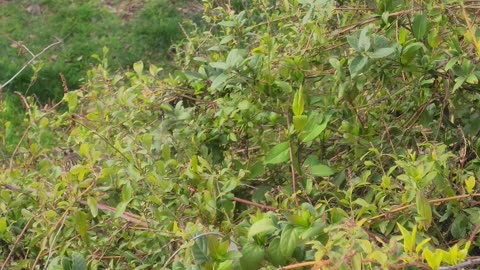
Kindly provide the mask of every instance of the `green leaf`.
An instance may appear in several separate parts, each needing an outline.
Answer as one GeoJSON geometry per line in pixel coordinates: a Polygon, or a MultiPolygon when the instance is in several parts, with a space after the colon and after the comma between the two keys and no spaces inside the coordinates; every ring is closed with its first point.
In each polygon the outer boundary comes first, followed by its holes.
{"type": "Polygon", "coordinates": [[[81,254],[77,252],[73,252],[72,257],[72,270],[87,270],[87,263],[82,254],[81,254]]]}
{"type": "Polygon", "coordinates": [[[254,223],[250,228],[248,232],[248,237],[250,240],[254,236],[261,233],[268,233],[272,232],[276,230],[276,228],[273,223],[272,219],[267,217],[260,220],[254,223]]]}
{"type": "Polygon", "coordinates": [[[305,115],[299,115],[297,116],[293,116],[293,124],[296,131],[300,132],[305,126],[307,122],[308,117],[305,115]]]}
{"type": "Polygon", "coordinates": [[[294,96],[292,107],[292,110],[294,114],[294,116],[298,116],[303,114],[304,110],[304,108],[305,100],[304,100],[302,88],[300,87],[296,92],[294,96]]]}
{"type": "Polygon", "coordinates": [[[368,35],[368,28],[363,28],[360,33],[358,41],[358,48],[361,52],[365,52],[369,50],[371,45],[370,37],[368,35]]]}
{"type": "Polygon", "coordinates": [[[115,214],[114,212],[114,217],[117,218],[121,216],[122,216],[125,211],[127,206],[128,206],[129,201],[123,201],[119,203],[116,207],[115,214]]]}
{"type": "Polygon", "coordinates": [[[366,70],[368,63],[368,57],[362,55],[358,55],[350,61],[349,66],[349,70],[352,77],[354,77],[363,72],[366,70]]]}
{"type": "Polygon", "coordinates": [[[122,201],[128,201],[132,198],[133,194],[133,190],[131,185],[130,182],[128,182],[123,185],[121,195],[122,197],[122,201]]]}
{"type": "Polygon", "coordinates": [[[85,212],[81,211],[80,211],[76,213],[75,218],[75,223],[77,232],[78,232],[83,239],[86,239],[87,235],[88,225],[87,219],[87,215],[85,212]]]}
{"type": "Polygon", "coordinates": [[[0,233],[4,233],[5,232],[7,228],[7,224],[6,217],[1,217],[0,220],[0,233]]]}
{"type": "Polygon", "coordinates": [[[242,251],[242,257],[240,258],[240,262],[242,269],[249,270],[255,269],[259,269],[260,264],[262,261],[265,255],[265,251],[264,251],[263,247],[251,242],[249,242],[243,246],[242,251]]]}
{"type": "Polygon", "coordinates": [[[239,49],[232,49],[229,53],[226,60],[226,63],[228,67],[238,67],[240,66],[244,59],[245,54],[245,50],[239,49]]]}
{"type": "Polygon", "coordinates": [[[335,172],[328,166],[320,164],[316,165],[315,165],[310,168],[312,175],[322,177],[327,177],[333,175],[335,172]]]}
{"type": "Polygon", "coordinates": [[[68,107],[69,111],[70,112],[74,111],[78,105],[78,98],[75,92],[69,92],[65,94],[64,98],[67,102],[68,107]]]}
{"type": "Polygon", "coordinates": [[[434,253],[428,249],[424,249],[422,253],[422,255],[425,259],[427,262],[428,266],[432,268],[432,270],[435,270],[439,268],[443,258],[441,255],[436,252],[434,253]]]}
{"type": "Polygon", "coordinates": [[[222,90],[225,85],[227,80],[229,79],[229,75],[224,73],[223,73],[214,78],[211,85],[211,89],[214,91],[222,90]]]}
{"type": "Polygon", "coordinates": [[[416,204],[417,212],[421,218],[419,222],[422,226],[424,229],[428,229],[431,224],[432,220],[432,212],[430,204],[426,198],[421,192],[417,192],[416,200],[416,204]]]}
{"type": "Polygon", "coordinates": [[[472,194],[474,190],[475,184],[476,183],[475,178],[474,176],[472,176],[468,177],[465,181],[465,187],[468,194],[472,194]]]}
{"type": "Polygon", "coordinates": [[[210,258],[209,254],[208,243],[208,237],[204,236],[203,236],[196,238],[192,249],[193,255],[197,264],[200,265],[205,262],[210,258]]]}
{"type": "Polygon", "coordinates": [[[410,63],[415,57],[417,53],[418,50],[423,47],[423,44],[419,42],[415,42],[415,43],[410,44],[403,48],[401,58],[400,60],[401,64],[406,65],[410,63]]]}
{"type": "Polygon", "coordinates": [[[422,40],[425,35],[427,30],[427,16],[424,12],[424,14],[419,14],[414,17],[412,25],[412,29],[414,37],[418,40],[422,40]]]}
{"type": "Polygon", "coordinates": [[[287,258],[283,256],[280,250],[280,239],[277,237],[271,241],[267,249],[267,255],[271,263],[275,266],[280,266],[285,264],[287,260],[287,258]]]}
{"type": "Polygon", "coordinates": [[[275,81],[275,85],[279,87],[284,93],[291,93],[293,90],[290,84],[284,81],[275,81]]]}
{"type": "Polygon", "coordinates": [[[142,61],[139,61],[135,63],[134,62],[133,67],[134,71],[139,75],[141,75],[144,67],[144,65],[142,61]]]}
{"type": "Polygon", "coordinates": [[[287,225],[282,231],[280,239],[280,251],[283,257],[290,258],[297,245],[298,240],[299,238],[298,231],[291,225],[287,225]]]}
{"type": "Polygon", "coordinates": [[[302,133],[300,137],[302,142],[305,143],[310,142],[312,141],[322,133],[326,128],[328,124],[331,117],[329,114],[323,121],[320,125],[314,125],[309,131],[309,132],[302,133]]]}
{"type": "Polygon", "coordinates": [[[373,59],[384,58],[395,52],[395,49],[393,48],[382,48],[378,49],[373,52],[368,54],[369,57],[373,59]]]}
{"type": "Polygon", "coordinates": [[[265,164],[276,164],[284,162],[288,160],[289,160],[289,143],[288,141],[279,144],[273,147],[268,154],[265,159],[265,164]]]}
{"type": "Polygon", "coordinates": [[[89,196],[87,199],[87,204],[89,207],[91,213],[93,217],[96,217],[98,215],[98,211],[97,200],[93,197],[89,196]]]}

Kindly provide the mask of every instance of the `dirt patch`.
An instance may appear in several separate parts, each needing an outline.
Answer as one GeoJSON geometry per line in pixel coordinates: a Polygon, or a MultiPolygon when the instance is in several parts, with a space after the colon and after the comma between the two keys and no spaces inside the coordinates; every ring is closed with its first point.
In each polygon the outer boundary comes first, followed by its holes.
{"type": "Polygon", "coordinates": [[[125,0],[121,1],[107,0],[101,0],[101,4],[102,2],[107,8],[125,21],[129,21],[130,19],[134,17],[137,11],[141,10],[144,4],[144,1],[138,0],[125,0]]]}

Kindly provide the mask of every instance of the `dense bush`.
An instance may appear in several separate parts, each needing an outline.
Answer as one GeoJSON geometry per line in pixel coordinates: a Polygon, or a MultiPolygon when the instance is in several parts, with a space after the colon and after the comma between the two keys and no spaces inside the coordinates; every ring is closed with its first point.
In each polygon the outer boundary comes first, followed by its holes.
{"type": "MultiPolygon", "coordinates": [[[[64,95],[62,104],[69,109],[63,113],[37,107],[32,99],[26,99],[25,134],[12,156],[4,163],[0,181],[5,188],[0,194],[0,240],[4,244],[0,254],[5,264],[18,269],[45,266],[52,269],[150,269],[290,269],[306,267],[317,269],[437,269],[442,265],[472,266],[478,263],[479,239],[480,212],[477,203],[478,126],[475,120],[478,104],[478,79],[479,33],[472,24],[471,6],[456,3],[425,3],[422,7],[382,0],[376,7],[337,5],[332,1],[253,1],[236,11],[224,3],[204,2],[205,22],[210,26],[209,31],[192,31],[185,42],[176,46],[178,70],[164,79],[159,79],[160,68],[137,61],[132,71],[117,74],[108,69],[108,49],[96,68],[90,70],[81,89],[64,95]],[[66,172],[61,169],[64,157],[60,147],[77,151],[82,160],[66,172]]],[[[2,124],[8,133],[9,122],[2,124]]]]}

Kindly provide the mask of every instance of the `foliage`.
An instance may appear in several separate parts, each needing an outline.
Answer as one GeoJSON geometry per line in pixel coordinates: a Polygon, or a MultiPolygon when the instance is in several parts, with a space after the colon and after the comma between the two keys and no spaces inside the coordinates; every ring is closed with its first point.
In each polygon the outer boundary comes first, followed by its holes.
{"type": "Polygon", "coordinates": [[[0,239],[6,248],[0,250],[0,255],[14,270],[44,265],[51,269],[183,269],[263,269],[312,267],[316,269],[436,269],[444,265],[475,264],[480,244],[477,237],[480,214],[476,203],[478,170],[476,109],[478,105],[478,81],[479,33],[472,24],[469,7],[453,1],[447,3],[427,2],[422,6],[409,6],[412,2],[379,1],[376,7],[338,6],[332,1],[253,1],[240,12],[220,3],[204,2],[205,22],[211,26],[210,32],[192,31],[185,42],[176,46],[178,70],[162,80],[158,79],[159,67],[136,62],[130,72],[114,73],[108,67],[108,49],[104,48],[97,67],[88,71],[83,88],[63,95],[62,105],[69,107],[64,113],[39,107],[29,97],[25,136],[0,175],[0,183],[6,188],[0,192],[0,239]],[[83,161],[66,172],[61,169],[63,155],[57,147],[74,148],[83,161]],[[44,143],[45,135],[55,141],[54,145],[44,143]]]}

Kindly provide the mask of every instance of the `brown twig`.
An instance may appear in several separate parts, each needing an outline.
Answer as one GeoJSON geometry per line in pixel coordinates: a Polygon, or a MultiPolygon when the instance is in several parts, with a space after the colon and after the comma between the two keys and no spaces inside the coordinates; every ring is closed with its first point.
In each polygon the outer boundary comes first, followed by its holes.
{"type": "Polygon", "coordinates": [[[322,261],[310,261],[298,263],[293,264],[279,268],[279,269],[284,270],[295,269],[300,268],[307,267],[311,266],[313,270],[314,269],[321,269],[321,268],[326,266],[331,263],[331,260],[326,260],[322,261]]]}
{"type": "Polygon", "coordinates": [[[234,197],[234,201],[245,204],[252,206],[253,206],[266,210],[275,211],[279,210],[278,209],[274,207],[261,204],[246,200],[236,197],[234,197]]]}

